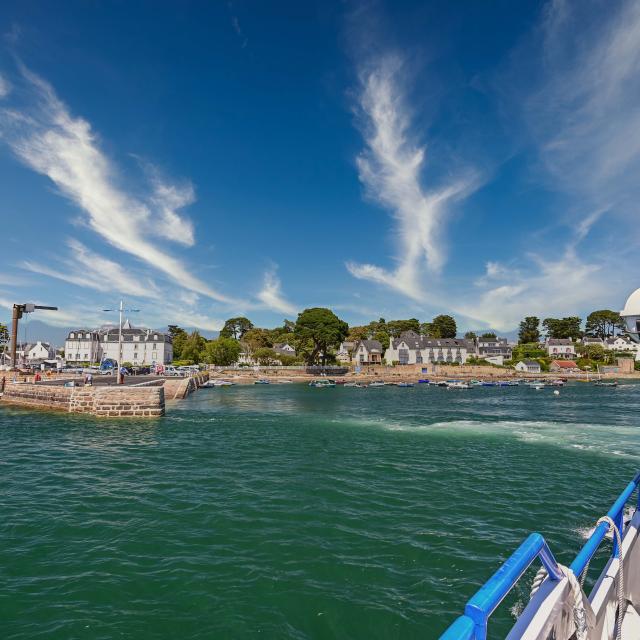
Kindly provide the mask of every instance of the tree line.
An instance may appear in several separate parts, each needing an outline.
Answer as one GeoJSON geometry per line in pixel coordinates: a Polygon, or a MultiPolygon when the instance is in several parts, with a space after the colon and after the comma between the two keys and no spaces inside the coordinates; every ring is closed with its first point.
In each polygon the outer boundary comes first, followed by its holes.
{"type": "Polygon", "coordinates": [[[541,325],[547,338],[562,339],[571,339],[575,341],[585,336],[599,337],[605,339],[614,335],[624,329],[624,323],[619,313],[611,310],[595,310],[587,316],[584,332],[581,328],[582,320],[579,316],[572,316],[560,318],[546,318],[541,322],[539,318],[534,316],[525,317],[519,325],[518,342],[524,344],[539,343],[541,339],[541,325]]]}
{"type": "Polygon", "coordinates": [[[330,309],[316,307],[304,310],[295,321],[285,320],[281,326],[271,329],[256,327],[246,316],[227,319],[217,339],[207,340],[197,330],[189,333],[177,325],[169,325],[168,330],[173,342],[174,360],[228,366],[234,364],[243,353],[260,364],[268,365],[279,362],[284,365],[304,363],[325,365],[335,363],[335,351],[343,341],[357,342],[362,339],[377,339],[385,350],[391,338],[396,338],[408,330],[434,338],[455,338],[457,333],[456,321],[451,315],[438,315],[430,322],[421,323],[417,318],[387,321],[381,318],[366,325],[350,327],[330,309]],[[295,348],[296,356],[277,352],[274,347],[284,342],[295,348]]]}

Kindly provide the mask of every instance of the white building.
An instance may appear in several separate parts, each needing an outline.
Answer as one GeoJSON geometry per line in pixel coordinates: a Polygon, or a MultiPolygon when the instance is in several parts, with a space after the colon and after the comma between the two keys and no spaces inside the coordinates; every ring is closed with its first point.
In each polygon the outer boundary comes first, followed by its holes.
{"type": "Polygon", "coordinates": [[[276,355],[282,355],[294,357],[296,356],[296,351],[294,347],[287,343],[277,343],[273,345],[273,349],[276,355]]]}
{"type": "Polygon", "coordinates": [[[336,359],[340,362],[345,363],[349,363],[351,360],[351,354],[356,343],[352,341],[343,341],[340,345],[336,354],[336,359]]]}
{"type": "Polygon", "coordinates": [[[627,336],[621,335],[609,337],[604,340],[604,347],[609,350],[616,351],[637,351],[638,346],[635,342],[634,344],[627,336]]]}
{"type": "Polygon", "coordinates": [[[485,359],[493,364],[503,365],[504,361],[512,359],[512,348],[508,343],[507,338],[484,338],[481,336],[475,340],[476,357],[485,359]]]}
{"type": "Polygon", "coordinates": [[[541,366],[539,362],[532,360],[522,360],[515,365],[514,369],[520,372],[538,374],[541,372],[541,366]]]}
{"type": "Polygon", "coordinates": [[[83,329],[77,329],[69,332],[68,336],[65,342],[64,353],[65,362],[86,362],[93,363],[100,362],[101,358],[99,342],[99,333],[97,330],[83,329]]]}
{"type": "Polygon", "coordinates": [[[26,345],[25,352],[27,361],[31,363],[38,362],[55,358],[55,349],[47,342],[38,341],[34,344],[26,345]]]}
{"type": "Polygon", "coordinates": [[[470,346],[468,341],[460,339],[434,339],[419,335],[412,331],[402,332],[399,338],[391,338],[389,346],[385,353],[385,359],[388,364],[397,363],[401,364],[452,363],[464,364],[468,358],[470,346]]]}
{"type": "MultiPolygon", "coordinates": [[[[145,328],[134,328],[128,320],[123,324],[122,333],[122,362],[129,362],[135,365],[169,364],[173,358],[172,338],[169,334],[145,328]]],[[[87,362],[96,363],[108,359],[120,362],[119,351],[119,332],[118,327],[110,327],[99,330],[76,330],[70,332],[65,343],[65,361],[70,362],[87,362]]]]}
{"type": "Polygon", "coordinates": [[[357,366],[368,365],[382,364],[382,359],[383,349],[381,343],[376,340],[360,340],[355,345],[352,352],[352,360],[357,366]]]}
{"type": "Polygon", "coordinates": [[[576,357],[575,345],[571,339],[560,339],[548,338],[546,341],[546,349],[549,357],[555,359],[572,359],[576,357]]]}

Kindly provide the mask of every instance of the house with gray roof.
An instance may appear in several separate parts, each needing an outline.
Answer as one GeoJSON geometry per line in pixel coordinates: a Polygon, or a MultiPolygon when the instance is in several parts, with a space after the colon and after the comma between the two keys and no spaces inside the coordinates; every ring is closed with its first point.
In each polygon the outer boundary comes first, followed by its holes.
{"type": "Polygon", "coordinates": [[[468,340],[454,338],[450,339],[437,339],[419,335],[412,331],[402,332],[399,338],[390,338],[390,342],[385,354],[387,364],[397,363],[402,365],[406,364],[449,363],[465,364],[469,355],[474,354],[474,348],[468,340]]]}
{"type": "Polygon", "coordinates": [[[519,372],[528,373],[539,374],[541,371],[541,367],[540,363],[534,360],[522,360],[516,364],[514,368],[519,372]]]}
{"type": "MultiPolygon", "coordinates": [[[[147,328],[141,328],[133,327],[127,319],[122,325],[122,362],[130,362],[134,365],[166,364],[171,362],[173,358],[172,338],[169,334],[147,328]]],[[[87,362],[96,363],[107,359],[119,361],[119,326],[108,326],[100,329],[79,329],[70,331],[65,342],[65,361],[70,362],[87,362]]]]}
{"type": "Polygon", "coordinates": [[[277,343],[273,345],[274,352],[278,355],[283,355],[295,357],[296,353],[295,348],[287,343],[277,343]]]}
{"type": "Polygon", "coordinates": [[[549,357],[555,359],[572,359],[576,357],[575,344],[571,339],[561,339],[547,338],[545,345],[546,350],[549,357]]]}
{"type": "Polygon", "coordinates": [[[380,342],[376,340],[361,340],[356,342],[352,352],[351,358],[352,362],[358,366],[367,365],[373,365],[382,364],[383,348],[380,342]]]}

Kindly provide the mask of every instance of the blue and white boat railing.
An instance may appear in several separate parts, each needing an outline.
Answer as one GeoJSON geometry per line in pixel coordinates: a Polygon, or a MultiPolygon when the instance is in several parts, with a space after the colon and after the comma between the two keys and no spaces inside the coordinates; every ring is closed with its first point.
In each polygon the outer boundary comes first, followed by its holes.
{"type": "MultiPolygon", "coordinates": [[[[549,584],[546,593],[555,584],[567,578],[558,564],[543,536],[533,532],[467,603],[463,614],[441,635],[440,640],[487,640],[488,619],[533,562],[538,559],[547,571],[549,584]]],[[[622,538],[625,574],[630,575],[627,565],[631,560],[631,550],[637,539],[640,522],[640,509],[627,525],[624,520],[625,505],[640,483],[640,471],[618,497],[606,515],[616,526],[622,538]],[[625,541],[627,532],[634,539],[625,541]]],[[[609,522],[600,522],[570,566],[571,572],[580,579],[610,528],[609,522]]],[[[589,599],[596,611],[605,617],[607,604],[602,597],[594,598],[595,593],[601,585],[601,591],[611,591],[611,584],[605,584],[605,580],[610,578],[609,583],[614,583],[620,563],[618,543],[614,534],[612,555],[594,588],[589,599]]],[[[629,637],[640,638],[640,617],[635,624],[632,619],[638,616],[634,609],[635,616],[625,616],[638,634],[629,637]]],[[[516,627],[526,627],[524,622],[513,628],[508,638],[524,637],[518,633],[514,634],[516,627]]],[[[521,617],[531,621],[535,617],[525,609],[521,617]]],[[[631,573],[640,574],[640,566],[631,569],[631,573]]],[[[603,630],[604,635],[599,637],[612,637],[613,629],[609,635],[603,630]]],[[[638,556],[640,544],[633,555],[638,556]]],[[[600,629],[606,623],[599,621],[600,629]]],[[[640,491],[637,504],[640,508],[640,491]]],[[[540,605],[532,600],[530,605],[540,605]]],[[[540,593],[540,600],[546,595],[540,593]]]]}

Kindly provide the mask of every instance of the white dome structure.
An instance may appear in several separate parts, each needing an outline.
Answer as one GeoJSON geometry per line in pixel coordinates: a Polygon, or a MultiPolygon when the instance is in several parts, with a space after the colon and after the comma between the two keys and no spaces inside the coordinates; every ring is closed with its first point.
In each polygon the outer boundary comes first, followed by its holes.
{"type": "Polygon", "coordinates": [[[627,300],[624,308],[620,313],[621,316],[626,326],[626,332],[633,341],[640,342],[640,287],[630,295],[627,300]]]}

